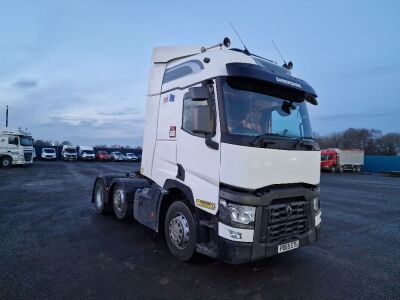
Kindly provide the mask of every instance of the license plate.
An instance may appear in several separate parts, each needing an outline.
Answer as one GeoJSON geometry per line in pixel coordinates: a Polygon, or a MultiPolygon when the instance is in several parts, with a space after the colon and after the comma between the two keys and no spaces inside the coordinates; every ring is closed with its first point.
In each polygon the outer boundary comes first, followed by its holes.
{"type": "Polygon", "coordinates": [[[278,253],[281,253],[289,251],[295,249],[299,247],[299,240],[295,241],[279,245],[278,246],[278,253]]]}

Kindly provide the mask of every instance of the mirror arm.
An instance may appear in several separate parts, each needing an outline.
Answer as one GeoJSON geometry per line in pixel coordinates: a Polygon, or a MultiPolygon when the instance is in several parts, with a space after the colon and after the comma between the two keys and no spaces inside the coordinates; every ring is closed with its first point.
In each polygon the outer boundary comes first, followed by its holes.
{"type": "Polygon", "coordinates": [[[205,143],[208,147],[212,149],[217,150],[219,149],[219,143],[216,142],[212,140],[211,135],[209,134],[207,134],[205,138],[205,143]]]}

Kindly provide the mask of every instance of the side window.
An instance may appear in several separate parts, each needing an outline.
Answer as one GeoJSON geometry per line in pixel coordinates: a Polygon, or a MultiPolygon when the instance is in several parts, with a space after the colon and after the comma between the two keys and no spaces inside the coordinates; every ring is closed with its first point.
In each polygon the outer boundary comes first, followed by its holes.
{"type": "Polygon", "coordinates": [[[18,137],[10,136],[8,139],[8,143],[11,145],[18,145],[19,143],[18,141],[18,137]]]}
{"type": "Polygon", "coordinates": [[[182,125],[182,129],[191,134],[197,136],[201,137],[205,137],[205,134],[199,133],[193,133],[192,126],[192,108],[196,106],[207,106],[209,102],[205,101],[193,101],[192,99],[188,98],[183,100],[183,104],[182,125]]]}

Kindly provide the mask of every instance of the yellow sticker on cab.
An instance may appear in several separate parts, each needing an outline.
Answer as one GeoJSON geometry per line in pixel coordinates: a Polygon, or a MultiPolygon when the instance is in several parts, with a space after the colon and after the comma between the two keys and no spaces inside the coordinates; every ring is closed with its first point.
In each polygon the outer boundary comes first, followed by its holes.
{"type": "Polygon", "coordinates": [[[215,203],[214,203],[207,201],[199,199],[196,199],[196,204],[197,206],[205,208],[211,210],[215,210],[215,203]]]}

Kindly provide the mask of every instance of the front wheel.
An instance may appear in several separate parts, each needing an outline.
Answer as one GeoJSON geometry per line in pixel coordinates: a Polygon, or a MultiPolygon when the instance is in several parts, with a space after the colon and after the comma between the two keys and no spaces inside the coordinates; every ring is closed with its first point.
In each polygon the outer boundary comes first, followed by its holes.
{"type": "Polygon", "coordinates": [[[195,221],[192,213],[186,204],[181,201],[177,201],[172,203],[167,212],[165,220],[165,236],[168,247],[170,251],[174,256],[183,261],[187,261],[191,259],[195,252],[197,238],[195,221]]]}
{"type": "Polygon", "coordinates": [[[10,168],[12,164],[12,160],[11,158],[6,156],[7,157],[3,157],[0,161],[0,166],[3,168],[10,168]]]}
{"type": "Polygon", "coordinates": [[[336,173],[336,168],[337,167],[333,166],[331,168],[331,173],[336,173]]]}

